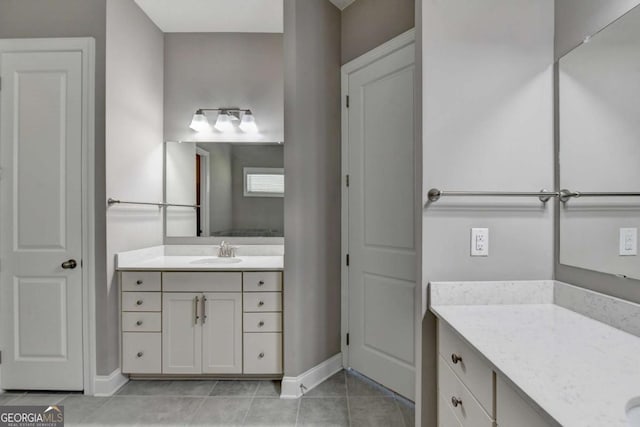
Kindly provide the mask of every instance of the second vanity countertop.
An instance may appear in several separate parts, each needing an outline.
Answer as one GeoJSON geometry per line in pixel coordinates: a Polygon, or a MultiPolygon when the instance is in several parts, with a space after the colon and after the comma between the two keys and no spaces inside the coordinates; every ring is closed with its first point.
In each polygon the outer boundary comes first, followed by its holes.
{"type": "MultiPolygon", "coordinates": [[[[522,300],[482,301],[473,303],[460,292],[460,283],[451,284],[462,298],[462,305],[431,294],[433,303],[430,308],[435,315],[450,326],[470,345],[488,360],[496,372],[509,380],[551,419],[562,426],[627,426],[625,408],[630,399],[640,396],[640,337],[586,316],[590,310],[603,321],[609,320],[635,333],[640,323],[640,306],[581,290],[559,282],[535,282],[524,287],[524,292],[530,294],[522,300]],[[558,294],[573,305],[586,304],[583,315],[557,304],[558,294]]],[[[503,289],[491,289],[489,282],[484,284],[488,292],[504,297],[505,283],[499,285],[503,289]]],[[[441,296],[446,294],[447,283],[434,284],[441,296]]],[[[479,286],[474,293],[484,285],[480,282],[472,286],[479,286]]],[[[518,289],[518,281],[509,286],[518,289]]]]}
{"type": "Polygon", "coordinates": [[[219,258],[215,253],[215,248],[211,246],[201,246],[187,245],[181,246],[160,246],[133,251],[119,253],[116,258],[116,270],[138,271],[142,270],[150,271],[283,271],[283,248],[276,246],[245,245],[238,247],[238,256],[231,258],[219,258]]]}

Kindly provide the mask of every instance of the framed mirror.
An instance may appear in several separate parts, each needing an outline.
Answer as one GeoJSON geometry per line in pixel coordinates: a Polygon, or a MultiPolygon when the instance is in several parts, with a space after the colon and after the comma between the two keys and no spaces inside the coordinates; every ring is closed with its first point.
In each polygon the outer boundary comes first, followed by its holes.
{"type": "Polygon", "coordinates": [[[638,255],[638,230],[640,226],[640,132],[640,6],[637,6],[560,59],[558,65],[558,90],[560,188],[569,189],[574,196],[560,204],[560,264],[633,278],[640,279],[640,259],[638,255]]]}
{"type": "Polygon", "coordinates": [[[167,206],[165,213],[165,237],[182,237],[232,238],[236,243],[239,239],[258,238],[283,238],[284,231],[284,145],[276,143],[266,143],[166,142],[164,175],[166,203],[181,206],[167,206]]]}

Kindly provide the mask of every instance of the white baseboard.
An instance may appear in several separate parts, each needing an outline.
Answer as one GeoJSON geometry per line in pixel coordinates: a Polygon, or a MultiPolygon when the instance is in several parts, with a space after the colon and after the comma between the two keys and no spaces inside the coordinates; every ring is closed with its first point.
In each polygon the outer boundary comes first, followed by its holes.
{"type": "Polygon", "coordinates": [[[129,381],[129,377],[122,375],[120,369],[117,369],[109,375],[105,376],[96,376],[94,383],[94,396],[111,396],[117,392],[121,387],[129,381]]]}
{"type": "Polygon", "coordinates": [[[339,371],[343,368],[342,361],[342,353],[338,353],[329,359],[312,368],[296,377],[284,377],[282,381],[281,394],[281,399],[296,399],[302,396],[303,392],[303,387],[305,393],[309,391],[339,371]]]}

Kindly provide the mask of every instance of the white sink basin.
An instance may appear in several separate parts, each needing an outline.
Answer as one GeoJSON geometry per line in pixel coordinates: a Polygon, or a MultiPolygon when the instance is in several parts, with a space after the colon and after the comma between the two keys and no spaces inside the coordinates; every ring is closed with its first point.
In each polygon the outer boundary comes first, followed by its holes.
{"type": "Polygon", "coordinates": [[[213,257],[211,258],[204,258],[196,260],[190,262],[190,264],[195,264],[199,265],[206,264],[210,264],[214,265],[221,264],[234,264],[242,262],[242,259],[238,258],[213,257]]]}
{"type": "Polygon", "coordinates": [[[626,409],[627,421],[629,427],[640,427],[640,397],[637,397],[630,400],[627,404],[626,409]]]}

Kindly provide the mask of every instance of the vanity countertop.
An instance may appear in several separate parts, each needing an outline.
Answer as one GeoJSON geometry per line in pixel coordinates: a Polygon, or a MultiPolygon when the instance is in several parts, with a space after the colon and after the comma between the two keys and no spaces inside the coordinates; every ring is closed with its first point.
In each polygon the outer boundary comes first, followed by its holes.
{"type": "MultiPolygon", "coordinates": [[[[454,330],[493,365],[495,371],[507,378],[549,417],[562,426],[599,427],[627,426],[625,408],[630,399],[640,396],[640,337],[566,308],[554,302],[559,292],[552,287],[571,286],[551,281],[551,288],[539,281],[546,289],[532,294],[534,303],[523,301],[483,301],[470,306],[468,300],[457,306],[452,300],[438,306],[439,298],[432,299],[431,311],[454,330]]],[[[593,305],[584,311],[594,310],[600,314],[596,317],[615,317],[616,313],[604,313],[613,308],[626,318],[616,320],[625,324],[627,331],[637,326],[629,324],[640,320],[640,305],[591,296],[582,297],[584,302],[593,305]]],[[[440,283],[436,292],[446,295],[446,283],[440,283]]],[[[580,298],[572,297],[574,303],[580,298]]]]}
{"type": "Polygon", "coordinates": [[[133,251],[118,253],[116,259],[116,270],[138,271],[142,270],[149,271],[283,271],[283,249],[273,246],[264,246],[254,245],[238,246],[238,256],[231,258],[219,258],[215,253],[215,248],[210,246],[174,246],[159,246],[133,251]]]}

